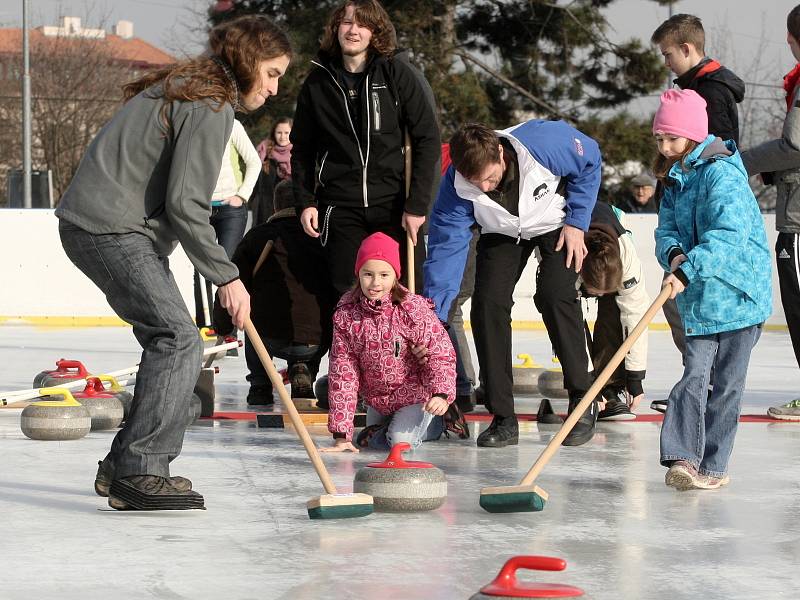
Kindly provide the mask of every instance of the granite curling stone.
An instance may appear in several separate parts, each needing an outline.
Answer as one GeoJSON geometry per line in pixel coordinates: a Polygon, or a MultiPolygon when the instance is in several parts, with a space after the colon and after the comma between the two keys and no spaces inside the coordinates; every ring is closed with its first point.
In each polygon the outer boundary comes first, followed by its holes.
{"type": "Polygon", "coordinates": [[[557,557],[537,556],[522,556],[511,557],[504,565],[495,579],[470,598],[470,600],[496,600],[500,598],[526,598],[549,599],[575,597],[583,596],[584,592],[579,588],[570,585],[557,583],[542,583],[517,580],[517,569],[528,569],[538,571],[563,571],[566,567],[566,561],[557,557]]]}
{"type": "Polygon", "coordinates": [[[56,361],[56,369],[42,371],[34,377],[32,387],[39,388],[55,387],[61,384],[85,378],[90,375],[88,371],[80,361],[74,360],[70,360],[62,358],[56,361]]]}
{"type": "Polygon", "coordinates": [[[79,439],[88,434],[91,429],[91,417],[87,408],[78,403],[69,390],[62,388],[43,388],[39,390],[40,396],[63,396],[64,400],[53,400],[41,401],[32,403],[23,409],[20,424],[22,433],[28,438],[36,440],[51,440],[62,441],[79,439]]]}
{"type": "Polygon", "coordinates": [[[434,510],[443,504],[447,495],[447,483],[444,473],[431,463],[416,461],[404,461],[402,453],[411,449],[410,444],[403,442],[393,446],[387,459],[383,462],[369,464],[357,472],[354,482],[353,492],[367,494],[373,497],[375,511],[388,512],[405,512],[434,510]]]}
{"type": "Polygon", "coordinates": [[[527,354],[518,354],[516,357],[524,362],[512,366],[513,378],[513,386],[512,390],[514,394],[535,394],[539,391],[538,380],[541,374],[546,370],[544,366],[539,364],[535,363],[531,355],[527,354]]]}
{"type": "Polygon", "coordinates": [[[86,387],[74,394],[75,399],[88,410],[91,420],[91,430],[106,430],[118,428],[123,419],[124,411],[123,404],[112,391],[107,391],[99,377],[88,377],[86,387]]]}
{"type": "MultiPolygon", "coordinates": [[[[564,386],[563,370],[559,367],[555,367],[543,371],[540,375],[538,381],[538,385],[540,394],[546,397],[555,398],[567,398],[570,396],[564,386]]],[[[558,363],[558,358],[553,358],[553,363],[558,363]]]]}
{"type": "Polygon", "coordinates": [[[106,391],[111,393],[121,402],[123,409],[123,421],[127,419],[129,414],[133,399],[133,394],[129,392],[123,387],[120,384],[114,376],[102,374],[96,377],[101,381],[110,385],[110,389],[106,387],[106,391]]]}

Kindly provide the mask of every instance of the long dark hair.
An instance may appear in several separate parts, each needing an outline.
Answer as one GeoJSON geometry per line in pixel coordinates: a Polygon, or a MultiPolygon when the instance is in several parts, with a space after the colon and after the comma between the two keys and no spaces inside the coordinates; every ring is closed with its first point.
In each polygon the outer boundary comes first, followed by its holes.
{"type": "Polygon", "coordinates": [[[201,100],[208,100],[214,110],[221,110],[225,103],[237,106],[239,93],[249,93],[259,82],[259,66],[261,62],[282,56],[291,57],[291,46],[286,34],[267,17],[260,15],[247,15],[222,23],[209,31],[209,54],[179,62],[174,65],[151,72],[123,87],[125,101],[130,99],[142,91],[158,83],[163,85],[162,96],[166,105],[175,100],[191,102],[201,100]],[[226,66],[232,73],[233,79],[225,73],[226,66]]]}
{"type": "Polygon", "coordinates": [[[583,283],[597,291],[608,293],[618,290],[622,286],[623,267],[619,247],[618,239],[604,230],[593,227],[585,234],[584,239],[588,253],[584,259],[581,271],[581,276],[583,283]]]}
{"type": "Polygon", "coordinates": [[[670,158],[666,157],[658,152],[652,166],[654,176],[665,185],[668,185],[667,176],[672,167],[675,163],[680,162],[681,169],[686,173],[689,169],[685,162],[688,155],[698,146],[698,142],[687,139],[687,144],[685,149],[678,156],[670,158]]]}

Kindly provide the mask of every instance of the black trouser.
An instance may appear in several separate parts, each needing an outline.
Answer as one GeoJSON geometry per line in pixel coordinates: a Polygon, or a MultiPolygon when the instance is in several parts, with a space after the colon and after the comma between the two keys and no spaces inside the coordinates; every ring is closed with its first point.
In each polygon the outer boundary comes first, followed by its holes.
{"type": "Polygon", "coordinates": [[[512,390],[512,347],[511,311],[513,304],[513,291],[534,249],[538,246],[541,259],[537,274],[534,302],[542,316],[552,345],[562,364],[566,388],[574,398],[581,395],[590,387],[590,379],[582,313],[575,285],[578,274],[572,269],[566,269],[566,249],[556,252],[555,248],[561,229],[527,240],[518,240],[501,234],[484,234],[478,240],[475,289],[472,300],[471,318],[482,379],[486,392],[487,407],[493,414],[503,417],[514,415],[514,400],[512,390]]]}
{"type": "MultiPolygon", "coordinates": [[[[328,207],[321,205],[319,209],[319,223],[322,243],[324,247],[333,286],[340,295],[351,289],[355,281],[354,266],[359,246],[366,237],[375,232],[382,232],[395,239],[400,244],[401,272],[401,283],[407,286],[406,259],[406,234],[401,224],[402,214],[402,204],[398,210],[393,204],[386,203],[374,206],[353,208],[349,207],[328,207]]],[[[423,290],[422,269],[426,252],[421,229],[418,235],[418,243],[415,249],[415,281],[417,290],[423,290]]]]}
{"type": "Polygon", "coordinates": [[[781,300],[795,355],[798,365],[800,365],[800,276],[799,270],[800,266],[800,234],[779,232],[775,246],[777,266],[777,272],[779,281],[781,300]]]}
{"type": "MultiPolygon", "coordinates": [[[[587,342],[591,355],[594,368],[594,377],[596,378],[608,364],[610,360],[621,346],[626,336],[621,321],[621,314],[614,295],[598,296],[597,316],[592,336],[589,332],[588,324],[585,324],[587,342]]],[[[626,372],[623,360],[614,371],[611,377],[604,387],[604,391],[615,393],[623,391],[626,385],[626,372]]]]}

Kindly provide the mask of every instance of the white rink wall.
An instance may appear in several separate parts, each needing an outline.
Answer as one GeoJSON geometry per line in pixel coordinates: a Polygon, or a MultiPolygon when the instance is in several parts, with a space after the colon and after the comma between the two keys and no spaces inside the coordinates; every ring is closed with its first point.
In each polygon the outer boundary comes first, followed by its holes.
{"type": "MultiPolygon", "coordinates": [[[[49,323],[61,325],[77,325],[120,324],[100,292],[67,258],[62,250],[58,234],[58,221],[49,209],[0,209],[0,271],[6,292],[0,294],[0,323],[49,323]]],[[[654,257],[653,231],[656,225],[656,215],[627,215],[627,227],[632,231],[638,252],[643,264],[648,292],[654,299],[660,288],[662,272],[654,257]]],[[[536,261],[532,258],[515,292],[515,304],[512,314],[516,327],[537,327],[541,322],[541,317],[534,305],[532,298],[535,288],[536,261]]],[[[170,258],[170,265],[190,313],[194,315],[193,302],[192,266],[179,246],[170,258]]],[[[777,276],[773,265],[773,313],[768,325],[785,326],[785,319],[780,302],[777,276]]],[[[770,247],[775,247],[774,215],[764,215],[770,247]]],[[[664,323],[663,315],[659,312],[653,323],[664,323]]],[[[465,308],[465,318],[469,317],[469,304],[465,308]]]]}

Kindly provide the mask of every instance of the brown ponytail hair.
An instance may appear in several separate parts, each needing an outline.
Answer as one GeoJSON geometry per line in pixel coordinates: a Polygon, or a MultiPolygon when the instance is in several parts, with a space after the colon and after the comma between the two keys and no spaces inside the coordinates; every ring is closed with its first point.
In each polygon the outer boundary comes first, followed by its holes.
{"type": "Polygon", "coordinates": [[[262,61],[284,56],[291,56],[291,48],[287,35],[268,18],[262,15],[245,15],[218,25],[209,31],[209,45],[208,54],[149,73],[123,87],[125,101],[157,83],[163,83],[162,95],[165,104],[162,114],[166,124],[166,105],[175,100],[192,102],[206,99],[216,111],[221,110],[226,102],[237,108],[240,94],[246,94],[259,84],[259,66],[262,61]],[[229,68],[233,77],[227,75],[225,66],[229,68]]]}
{"type": "Polygon", "coordinates": [[[585,242],[588,252],[581,269],[581,277],[585,285],[598,292],[609,293],[617,291],[622,286],[623,267],[619,249],[619,241],[611,234],[601,229],[592,227],[585,235],[585,242]]]}
{"type": "Polygon", "coordinates": [[[698,142],[687,139],[687,143],[686,147],[681,154],[673,158],[668,158],[658,152],[652,166],[654,176],[664,185],[668,185],[667,176],[672,167],[675,163],[680,162],[681,169],[685,172],[690,171],[685,162],[686,157],[698,146],[698,142]]]}

